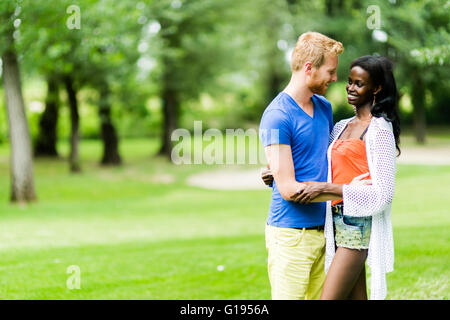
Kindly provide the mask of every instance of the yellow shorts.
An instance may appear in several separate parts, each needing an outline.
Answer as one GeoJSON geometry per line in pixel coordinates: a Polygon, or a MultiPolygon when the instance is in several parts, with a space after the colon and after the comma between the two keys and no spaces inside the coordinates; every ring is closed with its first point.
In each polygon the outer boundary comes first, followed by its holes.
{"type": "Polygon", "coordinates": [[[273,300],[319,300],[325,278],[324,268],[325,250],[325,239],[323,231],[299,229],[275,227],[266,224],[266,247],[268,251],[268,272],[273,300]]]}

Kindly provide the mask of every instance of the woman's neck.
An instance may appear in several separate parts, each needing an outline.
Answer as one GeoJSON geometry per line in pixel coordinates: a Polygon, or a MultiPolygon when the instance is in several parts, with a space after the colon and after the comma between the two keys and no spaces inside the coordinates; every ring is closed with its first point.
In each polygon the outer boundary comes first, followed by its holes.
{"type": "Polygon", "coordinates": [[[354,108],[356,109],[355,114],[356,112],[356,118],[361,121],[367,121],[371,120],[372,117],[371,108],[372,105],[370,103],[359,107],[354,108]]]}

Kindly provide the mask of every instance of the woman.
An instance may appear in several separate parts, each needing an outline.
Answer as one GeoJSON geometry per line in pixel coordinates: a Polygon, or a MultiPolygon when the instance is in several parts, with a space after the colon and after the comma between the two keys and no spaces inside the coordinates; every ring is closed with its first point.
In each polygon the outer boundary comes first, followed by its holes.
{"type": "MultiPolygon", "coordinates": [[[[322,292],[321,299],[367,299],[365,271],[366,257],[371,270],[371,299],[384,299],[387,292],[385,273],[393,271],[393,259],[394,255],[392,229],[390,218],[391,206],[394,192],[395,176],[396,148],[400,153],[399,144],[400,128],[397,107],[398,96],[391,63],[386,57],[364,56],[352,61],[347,87],[348,101],[355,108],[355,116],[338,122],[331,133],[328,154],[328,183],[314,182],[305,182],[306,186],[293,197],[293,201],[305,204],[311,202],[328,201],[325,225],[326,247],[325,271],[327,275],[322,292]]],[[[264,179],[266,184],[271,182],[265,174],[264,179]]]]}

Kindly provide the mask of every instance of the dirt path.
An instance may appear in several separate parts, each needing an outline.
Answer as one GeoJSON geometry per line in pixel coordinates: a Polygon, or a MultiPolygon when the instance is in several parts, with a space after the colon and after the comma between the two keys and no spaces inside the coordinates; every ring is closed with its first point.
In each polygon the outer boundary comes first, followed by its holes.
{"type": "Polygon", "coordinates": [[[408,148],[402,148],[402,152],[398,160],[398,163],[410,164],[431,165],[450,165],[450,147],[432,147],[434,148],[426,147],[410,147],[408,148]]]}
{"type": "MultiPolygon", "coordinates": [[[[250,169],[226,168],[217,170],[202,172],[188,177],[187,182],[190,185],[209,189],[230,190],[256,190],[265,189],[270,190],[270,188],[266,187],[260,178],[260,168],[250,169]]],[[[442,147],[432,149],[428,147],[414,147],[412,148],[402,148],[402,154],[398,159],[397,163],[402,164],[437,165],[450,165],[450,149],[442,147]]]]}

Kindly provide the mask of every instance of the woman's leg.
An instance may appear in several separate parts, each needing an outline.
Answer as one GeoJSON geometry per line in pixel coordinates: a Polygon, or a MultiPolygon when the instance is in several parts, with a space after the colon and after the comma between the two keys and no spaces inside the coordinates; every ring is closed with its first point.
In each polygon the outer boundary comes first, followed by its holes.
{"type": "MultiPolygon", "coordinates": [[[[326,277],[321,296],[321,300],[341,300],[348,299],[358,280],[364,267],[367,254],[367,250],[359,250],[342,247],[338,247],[331,265],[326,277]]],[[[357,288],[361,288],[360,284],[357,288]]]]}
{"type": "Polygon", "coordinates": [[[363,268],[357,281],[349,296],[350,301],[351,300],[367,300],[366,278],[365,270],[365,266],[363,266],[363,268]]]}

